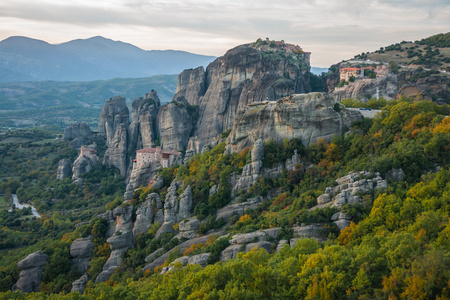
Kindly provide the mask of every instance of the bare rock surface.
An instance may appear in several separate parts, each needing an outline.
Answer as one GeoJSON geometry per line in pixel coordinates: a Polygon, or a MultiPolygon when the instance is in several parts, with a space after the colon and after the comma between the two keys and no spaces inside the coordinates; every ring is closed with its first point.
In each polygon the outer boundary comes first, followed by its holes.
{"type": "Polygon", "coordinates": [[[73,266],[77,272],[81,274],[85,272],[89,268],[89,263],[92,257],[92,252],[94,248],[94,245],[90,237],[86,238],[80,238],[73,241],[70,247],[70,254],[73,258],[72,262],[73,266]]]}
{"type": "MultiPolygon", "coordinates": [[[[322,93],[311,93],[307,94],[298,94],[279,99],[276,101],[245,106],[236,117],[232,130],[227,140],[227,152],[239,152],[255,143],[258,139],[267,140],[273,140],[281,143],[286,139],[299,138],[305,146],[322,138],[329,141],[334,134],[341,134],[341,130],[344,124],[344,120],[348,121],[346,117],[347,109],[339,113],[334,110],[335,101],[332,96],[322,93]]],[[[357,118],[362,119],[360,113],[357,118]]]]}
{"type": "Polygon", "coordinates": [[[383,77],[379,77],[375,79],[362,79],[348,84],[343,87],[339,88],[335,88],[332,94],[337,101],[348,98],[369,100],[366,95],[370,95],[369,99],[373,97],[376,98],[383,97],[388,100],[395,98],[399,90],[398,84],[398,80],[397,75],[391,74],[383,77]]]}
{"type": "Polygon", "coordinates": [[[298,226],[294,226],[293,229],[294,239],[293,237],[290,241],[290,246],[293,247],[298,239],[303,238],[313,238],[320,242],[322,242],[326,241],[327,237],[325,234],[325,226],[322,224],[309,224],[311,225],[298,226]]]}
{"type": "MultiPolygon", "coordinates": [[[[238,110],[250,103],[273,100],[295,93],[302,93],[311,91],[308,83],[309,71],[309,61],[295,62],[286,58],[264,55],[257,49],[253,48],[249,45],[242,45],[228,51],[224,56],[217,59],[207,67],[205,77],[205,88],[203,93],[201,82],[201,70],[189,73],[189,80],[193,79],[190,86],[180,85],[180,92],[185,91],[183,95],[189,103],[200,107],[200,116],[197,126],[197,136],[203,142],[208,143],[223,131],[231,128],[238,110]]],[[[186,82],[187,78],[180,81],[186,82]]],[[[183,75],[187,77],[188,73],[183,75]]]]}
{"type": "Polygon", "coordinates": [[[95,143],[85,147],[80,148],[79,155],[73,164],[72,170],[73,176],[72,174],[72,179],[77,179],[81,178],[83,174],[88,172],[99,164],[99,159],[96,153],[96,147],[95,143]]]}
{"type": "Polygon", "coordinates": [[[187,110],[187,103],[179,102],[173,102],[160,108],[157,118],[158,127],[161,146],[163,149],[170,150],[185,150],[187,146],[193,127],[193,121],[187,110]]]}
{"type": "Polygon", "coordinates": [[[58,164],[57,175],[57,179],[62,179],[67,178],[70,176],[71,172],[71,164],[69,159],[61,159],[58,164]]]}
{"type": "Polygon", "coordinates": [[[243,215],[244,212],[246,208],[252,209],[256,209],[261,203],[262,199],[258,198],[252,198],[245,202],[235,204],[231,204],[217,210],[217,215],[216,220],[222,219],[226,222],[228,222],[232,216],[237,215],[243,215]]]}
{"type": "Polygon", "coordinates": [[[129,122],[129,110],[126,104],[125,98],[121,96],[117,96],[107,100],[102,109],[99,120],[98,129],[98,133],[106,137],[108,147],[112,143],[113,143],[115,138],[116,132],[118,128],[122,124],[128,126],[129,122]]]}
{"type": "Polygon", "coordinates": [[[131,221],[133,209],[133,205],[129,205],[121,208],[121,206],[117,207],[113,210],[113,214],[116,218],[116,227],[114,235],[113,235],[107,239],[107,243],[109,244],[112,251],[110,256],[107,261],[103,267],[102,271],[97,277],[95,283],[107,281],[113,273],[116,268],[120,265],[121,259],[121,255],[126,252],[129,248],[133,247],[133,242],[132,225],[133,225],[131,221]]]}
{"type": "Polygon", "coordinates": [[[88,125],[84,122],[79,122],[73,124],[69,126],[64,129],[63,140],[65,141],[74,139],[79,138],[83,139],[87,139],[91,138],[93,134],[88,125]]]}
{"type": "Polygon", "coordinates": [[[36,252],[29,255],[22,260],[18,262],[18,266],[21,270],[19,279],[12,289],[14,291],[19,291],[25,293],[38,292],[39,288],[42,278],[42,274],[46,264],[48,256],[40,250],[36,252]]]}
{"type": "MultiPolygon", "coordinates": [[[[163,264],[168,257],[170,253],[176,249],[178,248],[174,248],[160,256],[151,263],[147,265],[142,269],[145,273],[146,270],[152,270],[157,266],[159,266],[163,264]]],[[[195,238],[182,243],[179,246],[180,255],[188,248],[193,244],[197,245],[201,243],[205,243],[207,241],[208,237],[209,236],[203,236],[201,237],[195,238]]]]}
{"type": "Polygon", "coordinates": [[[184,98],[190,105],[199,105],[204,94],[206,90],[206,75],[205,71],[203,67],[199,67],[195,69],[189,69],[185,70],[178,75],[177,86],[174,98],[176,100],[180,98],[184,98]]]}
{"type": "Polygon", "coordinates": [[[78,292],[81,294],[82,294],[84,290],[89,279],[87,274],[84,274],[77,280],[72,283],[72,287],[71,292],[78,292]]]}

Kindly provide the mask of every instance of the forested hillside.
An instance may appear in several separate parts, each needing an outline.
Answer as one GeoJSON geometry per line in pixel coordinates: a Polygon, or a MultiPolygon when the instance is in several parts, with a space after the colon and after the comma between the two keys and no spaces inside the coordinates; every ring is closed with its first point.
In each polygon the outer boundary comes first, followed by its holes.
{"type": "MultiPolygon", "coordinates": [[[[0,144],[0,167],[3,171],[0,188],[7,195],[15,192],[23,202],[32,201],[42,215],[41,219],[31,218],[28,210],[1,211],[0,298],[11,299],[37,298],[42,299],[242,299],[450,299],[450,117],[450,107],[403,97],[386,103],[375,118],[354,122],[346,134],[335,136],[329,143],[322,140],[307,146],[295,139],[279,144],[269,140],[264,143],[263,168],[275,168],[297,153],[301,160],[292,171],[282,170],[278,176],[260,176],[250,188],[232,192],[230,178],[252,162],[252,149],[247,148],[239,153],[227,154],[223,143],[194,156],[186,164],[160,170],[163,185],[142,187],[134,193],[133,200],[123,203],[124,183],[117,169],[97,168],[85,173],[83,185],[72,184],[70,179],[56,180],[57,163],[62,158],[75,158],[78,153],[62,142],[50,141],[38,142],[51,136],[33,134],[20,144],[0,144]],[[151,228],[134,239],[132,248],[122,254],[120,265],[106,282],[94,283],[111,252],[106,240],[108,223],[98,215],[118,207],[126,210],[133,206],[131,221],[136,220],[137,210],[152,192],[167,202],[173,180],[180,182],[178,194],[184,193],[189,186],[192,192],[193,215],[200,220],[198,232],[204,241],[185,246],[186,238],[174,237],[187,220],[175,224],[172,232],[157,236],[160,223],[153,224],[151,228]],[[318,206],[318,197],[339,185],[336,180],[356,171],[367,171],[366,181],[373,179],[378,172],[387,182],[387,186],[359,193],[361,204],[318,206]],[[282,240],[290,241],[297,227],[321,223],[320,238],[299,239],[290,247],[289,242],[277,249],[247,249],[243,246],[236,258],[223,261],[222,251],[235,242],[237,234],[251,233],[277,228],[279,234],[266,240],[276,246],[282,240]],[[38,293],[30,294],[10,291],[20,276],[17,261],[40,249],[48,256],[38,293]],[[72,282],[82,275],[73,268],[70,246],[75,239],[89,236],[93,239],[93,256],[87,272],[89,280],[83,294],[71,292],[72,282]],[[252,199],[260,199],[258,205],[228,219],[216,219],[218,211],[231,204],[246,203],[252,199]],[[181,265],[180,256],[191,257],[203,253],[210,253],[204,268],[196,264],[181,265]],[[159,250],[168,253],[164,263],[156,268],[144,268],[150,262],[145,258],[159,250]],[[341,231],[331,219],[337,212],[345,214],[352,222],[341,231]],[[401,180],[392,175],[392,171],[401,169],[403,173],[401,180]]],[[[106,147],[100,144],[97,153],[101,157],[106,147]]],[[[344,109],[337,104],[336,111],[344,109]]]]}

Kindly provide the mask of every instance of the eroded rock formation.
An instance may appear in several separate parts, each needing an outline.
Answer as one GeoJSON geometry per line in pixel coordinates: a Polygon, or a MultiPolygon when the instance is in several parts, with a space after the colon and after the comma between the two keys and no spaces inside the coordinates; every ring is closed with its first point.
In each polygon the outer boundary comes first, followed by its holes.
{"type": "Polygon", "coordinates": [[[18,291],[26,293],[34,292],[38,292],[39,288],[42,278],[42,274],[47,261],[48,256],[40,250],[36,252],[29,255],[22,260],[18,262],[18,266],[21,270],[19,279],[12,289],[14,291],[18,291]]]}
{"type": "Polygon", "coordinates": [[[63,179],[69,177],[71,173],[71,165],[70,160],[66,159],[61,159],[58,164],[57,175],[57,179],[63,179]]]}
{"type": "Polygon", "coordinates": [[[92,252],[94,248],[94,245],[90,237],[86,238],[80,238],[73,241],[70,247],[70,254],[73,258],[72,260],[72,264],[77,273],[82,274],[88,270],[89,263],[92,257],[92,252]]]}
{"type": "Polygon", "coordinates": [[[332,94],[337,101],[340,101],[347,98],[362,99],[368,100],[373,97],[376,98],[383,97],[388,100],[395,98],[399,90],[398,83],[397,75],[391,74],[386,76],[373,79],[365,79],[357,80],[343,87],[339,88],[335,88],[332,94]]]}
{"type": "MultiPolygon", "coordinates": [[[[335,101],[332,96],[321,93],[311,93],[294,95],[280,99],[275,102],[268,102],[245,107],[237,116],[232,130],[227,140],[227,150],[230,152],[239,152],[250,146],[259,139],[266,140],[273,140],[281,143],[285,139],[299,138],[305,146],[322,138],[329,141],[333,135],[340,134],[344,124],[344,120],[348,120],[346,109],[338,113],[334,109],[335,101]]],[[[351,114],[352,118],[362,119],[362,114],[351,114]]]]}
{"type": "Polygon", "coordinates": [[[131,219],[132,217],[133,207],[132,205],[128,205],[124,207],[120,206],[113,210],[113,214],[116,218],[116,227],[115,232],[112,236],[107,239],[107,243],[109,244],[112,251],[110,256],[105,264],[101,273],[96,277],[95,283],[107,281],[113,273],[116,268],[120,265],[121,259],[121,255],[133,246],[133,237],[132,230],[133,224],[131,219]]]}
{"type": "Polygon", "coordinates": [[[79,122],[71,125],[66,128],[65,127],[63,138],[64,141],[70,140],[78,138],[83,139],[89,139],[93,134],[88,125],[84,122],[79,122]]]}
{"type": "Polygon", "coordinates": [[[89,172],[92,169],[99,163],[99,159],[96,153],[96,146],[97,145],[93,144],[85,147],[81,147],[79,155],[73,164],[72,171],[73,175],[72,176],[73,179],[77,179],[81,178],[82,174],[89,172]]]}
{"type": "Polygon", "coordinates": [[[194,126],[193,121],[187,110],[187,103],[183,102],[172,102],[160,108],[157,118],[157,121],[161,147],[167,150],[185,150],[192,132],[193,126],[194,126]]]}

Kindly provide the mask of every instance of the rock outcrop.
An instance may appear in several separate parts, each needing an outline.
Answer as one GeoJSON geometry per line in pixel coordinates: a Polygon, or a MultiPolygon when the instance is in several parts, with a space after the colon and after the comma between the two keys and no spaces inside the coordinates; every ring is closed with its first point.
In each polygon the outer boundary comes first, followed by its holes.
{"type": "Polygon", "coordinates": [[[160,108],[157,118],[158,132],[162,149],[171,150],[185,150],[188,144],[189,139],[191,135],[194,124],[192,119],[188,112],[186,102],[178,102],[174,101],[160,108]]]}
{"type": "Polygon", "coordinates": [[[136,98],[132,103],[131,110],[131,115],[132,123],[130,124],[129,133],[130,138],[128,146],[131,150],[134,146],[134,149],[153,147],[155,146],[155,141],[157,137],[157,127],[156,123],[158,112],[160,105],[160,100],[157,94],[153,89],[151,92],[146,94],[144,98],[140,97],[136,98]]]}
{"type": "MultiPolygon", "coordinates": [[[[311,93],[294,95],[280,99],[275,102],[267,102],[259,104],[246,106],[236,117],[235,122],[231,132],[227,140],[227,150],[230,152],[240,152],[245,148],[249,147],[259,139],[266,140],[273,140],[277,142],[281,142],[285,139],[299,138],[305,146],[322,138],[329,141],[333,135],[340,134],[346,118],[347,110],[344,110],[338,113],[334,109],[335,101],[332,96],[321,93],[311,93]]],[[[356,114],[357,119],[362,119],[362,114],[356,114]]]]}
{"type": "Polygon", "coordinates": [[[78,292],[81,294],[82,294],[84,290],[89,279],[87,274],[84,274],[77,280],[72,283],[72,287],[71,292],[78,292]]]}
{"type": "Polygon", "coordinates": [[[350,98],[368,100],[371,98],[376,98],[383,97],[388,100],[395,98],[399,90],[398,83],[397,75],[392,74],[374,79],[366,79],[356,80],[355,82],[351,82],[343,87],[335,88],[332,93],[336,101],[340,101],[344,99],[350,98]]]}
{"type": "Polygon", "coordinates": [[[158,223],[162,224],[164,217],[162,207],[163,209],[163,205],[160,200],[160,196],[156,193],[150,193],[147,197],[145,202],[137,209],[136,214],[136,220],[134,224],[133,231],[133,237],[135,238],[141,233],[146,233],[153,223],[158,223]]]}
{"type": "Polygon", "coordinates": [[[71,172],[71,165],[70,160],[66,159],[61,159],[58,164],[57,175],[57,179],[61,180],[62,179],[67,178],[70,176],[71,172]]]}
{"type": "Polygon", "coordinates": [[[96,153],[96,145],[94,144],[86,147],[81,147],[79,155],[73,164],[72,171],[73,175],[72,176],[73,179],[77,179],[81,178],[82,174],[89,172],[92,169],[99,163],[99,159],[96,153]]]}
{"type": "Polygon", "coordinates": [[[262,161],[264,157],[264,148],[263,143],[261,139],[260,139],[255,142],[251,151],[251,162],[243,167],[242,173],[237,183],[233,189],[238,190],[246,189],[253,185],[253,184],[261,173],[261,169],[263,165],[262,161]]]}
{"type": "Polygon", "coordinates": [[[311,91],[308,83],[309,73],[309,61],[305,61],[299,58],[291,59],[278,53],[264,53],[248,44],[239,46],[228,51],[224,56],[217,59],[208,66],[204,75],[201,68],[180,74],[179,81],[176,97],[183,97],[192,105],[200,105],[200,117],[197,124],[197,137],[203,142],[208,143],[222,132],[232,127],[236,113],[243,107],[250,103],[273,100],[296,93],[303,93],[311,91]],[[190,84],[184,84],[189,80],[190,84]]]}
{"type": "Polygon", "coordinates": [[[164,267],[161,271],[160,274],[165,274],[171,272],[174,268],[174,266],[178,263],[182,263],[180,264],[184,267],[188,264],[197,264],[201,266],[201,267],[205,267],[208,259],[211,254],[209,253],[201,253],[201,254],[190,256],[185,256],[175,259],[168,267],[164,267]]]}
{"type": "Polygon", "coordinates": [[[334,214],[331,219],[336,226],[340,229],[338,230],[342,230],[350,225],[351,221],[350,222],[351,218],[346,215],[347,214],[340,212],[338,212],[334,214]]]}
{"type": "Polygon", "coordinates": [[[77,273],[82,274],[88,270],[89,264],[92,257],[92,252],[94,248],[94,245],[90,237],[86,238],[80,238],[73,241],[70,247],[70,255],[73,257],[72,262],[73,267],[77,273]]]}
{"type": "MultiPolygon", "coordinates": [[[[160,266],[165,262],[170,254],[171,253],[177,249],[179,249],[179,254],[177,255],[181,255],[185,250],[193,245],[197,245],[201,243],[206,243],[208,236],[201,236],[203,237],[199,237],[191,239],[180,244],[179,246],[172,249],[161,255],[160,256],[158,255],[162,252],[158,249],[158,253],[159,254],[155,255],[160,257],[155,259],[150,263],[145,266],[142,270],[144,272],[147,270],[153,270],[155,267],[160,266]]],[[[144,260],[147,261],[152,261],[148,257],[144,260]]]]}
{"type": "Polygon", "coordinates": [[[119,206],[113,210],[113,214],[117,220],[115,233],[107,239],[107,243],[109,244],[112,251],[110,256],[105,264],[101,273],[96,277],[95,283],[107,281],[113,273],[116,268],[120,265],[121,259],[121,255],[126,252],[129,248],[133,247],[132,221],[131,221],[133,209],[133,205],[129,205],[124,207],[119,206]]]}
{"type": "Polygon", "coordinates": [[[256,247],[266,249],[269,253],[274,250],[276,245],[266,240],[270,239],[275,240],[278,236],[280,228],[272,228],[270,229],[262,230],[244,234],[238,234],[234,235],[230,241],[230,246],[223,250],[221,253],[220,260],[224,261],[235,258],[240,251],[245,253],[251,250],[256,247]]]}
{"type": "Polygon", "coordinates": [[[74,124],[73,124],[65,128],[63,136],[64,141],[76,139],[87,139],[91,138],[93,134],[88,125],[84,122],[79,122],[74,124]]]}
{"type": "Polygon", "coordinates": [[[293,237],[290,241],[290,247],[294,247],[296,243],[299,239],[304,239],[313,238],[320,242],[325,242],[327,238],[327,236],[324,224],[311,224],[307,225],[299,226],[295,226],[291,229],[293,229],[293,237]]]}
{"type": "Polygon", "coordinates": [[[244,214],[244,211],[248,208],[253,210],[255,209],[261,204],[262,200],[261,198],[251,198],[246,201],[241,203],[231,204],[217,210],[216,219],[217,220],[223,219],[226,223],[230,220],[232,216],[237,215],[239,216],[244,214]]]}
{"type": "Polygon", "coordinates": [[[175,237],[180,238],[186,238],[190,239],[194,238],[198,236],[197,231],[199,229],[200,225],[200,221],[196,218],[195,217],[191,219],[187,219],[179,222],[179,226],[178,229],[180,233],[175,237]]]}
{"type": "Polygon", "coordinates": [[[117,129],[124,123],[127,127],[129,123],[129,111],[125,101],[125,98],[121,96],[117,96],[107,100],[102,109],[99,120],[98,130],[99,134],[105,136],[107,141],[108,146],[117,141],[115,138],[117,129]]]}
{"type": "Polygon", "coordinates": [[[131,167],[130,160],[128,156],[128,137],[129,115],[129,111],[124,97],[119,96],[107,100],[101,111],[98,128],[99,134],[106,138],[108,148],[103,159],[103,164],[111,166],[112,165],[116,167],[120,170],[120,174],[124,176],[128,175],[128,168],[131,167]]]}
{"type": "Polygon", "coordinates": [[[191,215],[192,205],[192,193],[191,188],[189,185],[182,194],[178,197],[177,191],[181,186],[181,182],[173,181],[170,186],[169,186],[164,205],[164,222],[156,234],[156,237],[160,237],[162,234],[174,231],[172,225],[185,219],[189,219],[191,215]]]}
{"type": "Polygon", "coordinates": [[[176,95],[172,98],[176,101],[182,100],[186,100],[190,105],[199,105],[204,94],[206,90],[206,80],[205,71],[203,67],[199,67],[195,69],[189,69],[185,70],[178,75],[177,86],[175,94],[176,95]]]}
{"type": "Polygon", "coordinates": [[[350,225],[351,218],[341,211],[342,206],[346,204],[355,205],[353,204],[365,205],[362,198],[361,194],[365,193],[369,193],[376,189],[382,188],[387,189],[387,184],[386,180],[382,179],[378,172],[374,173],[375,174],[365,171],[358,172],[351,172],[347,175],[337,179],[336,182],[337,185],[333,187],[327,187],[324,194],[320,195],[317,199],[317,205],[309,209],[311,210],[328,207],[336,207],[339,211],[332,216],[331,221],[341,230],[350,225]]]}
{"type": "Polygon", "coordinates": [[[126,177],[129,169],[131,165],[131,160],[128,155],[128,151],[127,146],[128,142],[127,125],[123,123],[117,126],[117,128],[113,136],[108,144],[108,149],[107,149],[103,159],[103,165],[113,166],[117,167],[120,171],[121,175],[126,177]]]}
{"type": "Polygon", "coordinates": [[[34,292],[38,292],[39,288],[42,278],[42,274],[47,261],[48,256],[40,250],[36,252],[29,255],[22,260],[18,262],[18,266],[21,270],[19,279],[17,282],[12,288],[13,291],[18,291],[26,293],[34,292]]]}

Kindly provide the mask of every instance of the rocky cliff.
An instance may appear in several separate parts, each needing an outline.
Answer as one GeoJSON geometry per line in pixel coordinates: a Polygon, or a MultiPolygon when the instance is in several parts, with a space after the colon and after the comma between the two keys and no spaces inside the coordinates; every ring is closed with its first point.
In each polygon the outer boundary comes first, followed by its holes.
{"type": "Polygon", "coordinates": [[[395,98],[398,92],[398,82],[397,75],[391,73],[390,75],[373,79],[368,79],[356,80],[355,82],[351,82],[343,87],[335,88],[332,93],[336,100],[339,101],[349,98],[360,99],[364,99],[368,100],[373,97],[376,98],[383,97],[388,100],[395,98]]]}
{"type": "Polygon", "coordinates": [[[133,225],[132,221],[133,207],[132,205],[122,207],[120,206],[113,210],[113,214],[116,219],[116,225],[115,232],[112,236],[107,239],[107,243],[109,244],[112,251],[107,261],[103,267],[102,271],[96,278],[95,282],[103,282],[109,279],[112,274],[113,274],[115,269],[120,265],[121,259],[121,255],[126,252],[129,248],[133,247],[133,236],[132,231],[133,225]]]}
{"type": "Polygon", "coordinates": [[[72,179],[77,179],[81,178],[82,174],[89,172],[92,169],[96,167],[99,162],[99,158],[96,154],[96,146],[97,145],[93,144],[86,147],[81,148],[79,155],[73,164],[72,170],[73,176],[72,174],[72,179]]]}
{"type": "Polygon", "coordinates": [[[156,123],[158,112],[160,105],[160,100],[156,92],[153,90],[146,94],[144,98],[140,97],[135,99],[132,103],[131,110],[131,116],[132,122],[129,128],[129,136],[130,136],[128,148],[133,148],[137,149],[150,147],[154,147],[157,136],[157,128],[156,123]]]}
{"type": "Polygon", "coordinates": [[[285,139],[300,138],[305,146],[322,138],[329,140],[334,134],[341,134],[342,127],[352,119],[362,119],[362,115],[353,113],[351,114],[344,110],[337,112],[333,109],[336,102],[331,95],[320,93],[310,93],[289,96],[278,100],[257,104],[249,105],[243,109],[237,116],[231,132],[227,140],[227,150],[231,152],[238,152],[247,147],[251,147],[258,139],[267,140],[273,140],[277,142],[281,142],[285,139]]]}
{"type": "Polygon", "coordinates": [[[89,263],[92,257],[94,248],[94,244],[91,239],[91,237],[86,238],[79,238],[73,241],[70,247],[70,254],[73,258],[72,263],[74,269],[78,274],[82,274],[88,270],[89,263]]]}
{"type": "Polygon", "coordinates": [[[57,175],[57,179],[63,179],[69,177],[71,172],[71,167],[70,160],[66,159],[61,159],[58,164],[57,175]]]}
{"type": "Polygon", "coordinates": [[[199,105],[204,94],[206,90],[206,82],[205,71],[203,67],[199,67],[195,69],[188,69],[179,74],[177,82],[177,86],[175,96],[172,98],[177,101],[185,99],[189,104],[194,105],[199,105]]]}
{"type": "Polygon", "coordinates": [[[194,125],[192,119],[187,110],[187,103],[175,101],[164,106],[160,109],[157,117],[158,131],[159,134],[161,147],[168,150],[185,150],[194,125]]]}
{"type": "Polygon", "coordinates": [[[29,255],[22,260],[18,262],[18,266],[21,270],[19,279],[12,289],[14,291],[18,291],[26,293],[34,292],[38,292],[42,277],[42,274],[47,261],[48,256],[40,250],[36,252],[29,255]]]}
{"type": "Polygon", "coordinates": [[[228,51],[224,56],[217,59],[209,65],[204,74],[202,69],[186,70],[179,77],[176,98],[184,98],[190,105],[200,105],[200,116],[198,121],[196,134],[201,141],[207,143],[222,132],[232,127],[235,116],[239,110],[250,103],[273,100],[296,93],[303,93],[311,91],[308,83],[309,73],[309,63],[299,58],[295,58],[276,52],[262,52],[249,44],[239,46],[228,51]]]}
{"type": "Polygon", "coordinates": [[[107,100],[101,111],[98,128],[99,134],[106,138],[108,148],[103,159],[103,164],[116,166],[120,171],[121,175],[126,176],[130,167],[130,159],[128,156],[128,137],[129,115],[129,111],[124,98],[119,96],[107,100]]]}

